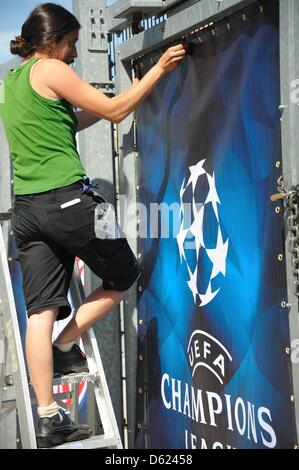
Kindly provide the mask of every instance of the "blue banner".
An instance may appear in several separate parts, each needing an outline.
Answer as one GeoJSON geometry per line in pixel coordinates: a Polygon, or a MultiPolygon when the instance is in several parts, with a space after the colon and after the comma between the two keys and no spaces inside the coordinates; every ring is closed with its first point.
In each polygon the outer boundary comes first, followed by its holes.
{"type": "MultiPolygon", "coordinates": [[[[189,37],[189,55],[183,64],[162,80],[147,100],[138,110],[138,163],[139,203],[147,208],[138,250],[142,255],[142,276],[139,281],[138,314],[139,318],[136,437],[136,448],[233,448],[254,449],[293,448],[296,441],[290,360],[285,348],[290,344],[288,314],[282,302],[287,300],[283,204],[270,202],[270,196],[277,192],[277,180],[282,171],[280,115],[279,28],[279,7],[276,1],[254,4],[229,18],[189,37]]],[[[142,58],[143,70],[147,70],[154,61],[154,55],[142,58]]]]}

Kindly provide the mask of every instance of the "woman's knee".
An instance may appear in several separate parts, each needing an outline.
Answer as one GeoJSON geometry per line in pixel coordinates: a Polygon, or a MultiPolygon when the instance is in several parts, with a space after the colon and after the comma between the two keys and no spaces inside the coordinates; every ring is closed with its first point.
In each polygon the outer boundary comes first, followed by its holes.
{"type": "Polygon", "coordinates": [[[28,321],[28,322],[33,323],[47,322],[51,323],[56,321],[57,315],[58,317],[59,308],[55,307],[51,308],[45,309],[43,309],[33,313],[29,316],[28,321]]]}

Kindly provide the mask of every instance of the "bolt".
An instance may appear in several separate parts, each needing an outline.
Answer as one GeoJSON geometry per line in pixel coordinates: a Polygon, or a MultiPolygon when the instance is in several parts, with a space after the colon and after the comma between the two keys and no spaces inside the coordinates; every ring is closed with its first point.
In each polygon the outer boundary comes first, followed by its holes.
{"type": "Polygon", "coordinates": [[[139,325],[143,325],[144,322],[143,319],[139,319],[138,321],[139,325]]]}
{"type": "Polygon", "coordinates": [[[13,386],[14,384],[14,380],[12,375],[9,375],[5,376],[5,384],[8,386],[13,386]]]}
{"type": "Polygon", "coordinates": [[[280,161],[276,161],[276,165],[275,163],[276,168],[280,168],[281,166],[281,162],[280,161]]]}
{"type": "Polygon", "coordinates": [[[138,288],[139,292],[142,292],[143,289],[142,286],[139,286],[138,288]]]}
{"type": "Polygon", "coordinates": [[[294,402],[294,395],[291,395],[290,398],[291,401],[294,402]]]}
{"type": "MultiPolygon", "coordinates": [[[[137,256],[139,260],[140,259],[142,258],[142,254],[140,253],[139,252],[137,256]]],[[[139,223],[139,222],[138,221],[138,223],[139,223]]]]}
{"type": "Polygon", "coordinates": [[[290,349],[291,348],[287,347],[285,349],[286,354],[290,354],[290,349]]]}
{"type": "Polygon", "coordinates": [[[278,215],[281,211],[281,210],[279,206],[277,206],[275,207],[275,211],[278,215]]]}
{"type": "Polygon", "coordinates": [[[281,307],[284,308],[286,308],[286,302],[284,301],[281,302],[281,307]]]}
{"type": "Polygon", "coordinates": [[[140,185],[137,185],[136,187],[136,191],[139,191],[140,187],[140,185]]]}
{"type": "Polygon", "coordinates": [[[141,362],[143,360],[143,356],[141,353],[138,357],[141,362]]]}
{"type": "Polygon", "coordinates": [[[283,261],[283,255],[281,254],[279,254],[277,258],[278,258],[278,261],[283,261]]]}
{"type": "Polygon", "coordinates": [[[141,394],[143,393],[143,389],[141,388],[142,387],[138,388],[138,393],[141,394]]]}
{"type": "Polygon", "coordinates": [[[142,428],[142,424],[139,422],[137,425],[138,429],[141,429],[142,428]]]}

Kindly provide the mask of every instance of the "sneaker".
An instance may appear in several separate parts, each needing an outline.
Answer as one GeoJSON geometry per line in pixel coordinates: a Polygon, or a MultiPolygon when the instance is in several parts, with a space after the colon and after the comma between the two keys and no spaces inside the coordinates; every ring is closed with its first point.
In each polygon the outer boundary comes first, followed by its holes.
{"type": "Polygon", "coordinates": [[[62,408],[59,412],[50,418],[46,417],[40,417],[38,421],[36,439],[38,448],[48,448],[60,445],[66,442],[69,442],[86,439],[92,434],[92,430],[86,425],[77,424],[72,421],[62,408]]]}
{"type": "Polygon", "coordinates": [[[57,347],[53,345],[53,358],[54,374],[59,374],[66,375],[72,373],[80,373],[89,371],[87,364],[86,356],[76,343],[74,344],[69,352],[64,352],[60,351],[57,347]]]}

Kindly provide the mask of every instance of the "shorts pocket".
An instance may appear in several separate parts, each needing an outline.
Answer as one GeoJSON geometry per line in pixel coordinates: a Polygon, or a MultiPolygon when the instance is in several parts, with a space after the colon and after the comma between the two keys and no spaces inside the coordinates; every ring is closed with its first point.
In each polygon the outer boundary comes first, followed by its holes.
{"type": "MultiPolygon", "coordinates": [[[[119,280],[124,280],[130,277],[133,272],[139,269],[139,264],[126,239],[111,240],[107,239],[105,240],[94,240],[88,247],[91,253],[94,253],[92,260],[89,256],[91,263],[87,261],[86,262],[92,270],[104,280],[108,281],[119,280]]],[[[80,257],[84,262],[84,257],[80,257]]]]}
{"type": "Polygon", "coordinates": [[[74,202],[76,198],[70,198],[58,204],[54,211],[49,211],[47,214],[47,219],[53,235],[56,240],[63,244],[68,244],[76,246],[80,246],[89,242],[93,237],[93,228],[94,210],[91,204],[85,198],[81,196],[78,201],[74,202]]]}

